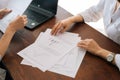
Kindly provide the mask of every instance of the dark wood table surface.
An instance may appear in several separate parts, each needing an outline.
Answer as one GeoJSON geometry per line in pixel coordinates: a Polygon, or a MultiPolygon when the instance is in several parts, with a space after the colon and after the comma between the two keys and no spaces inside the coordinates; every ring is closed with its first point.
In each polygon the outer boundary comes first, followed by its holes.
{"type": "MultiPolygon", "coordinates": [[[[58,11],[56,16],[47,22],[41,25],[37,28],[33,30],[24,29],[20,31],[17,32],[13,38],[11,43],[8,49],[4,58],[3,59],[4,62],[10,71],[12,76],[14,79],[15,80],[120,80],[120,73],[117,67],[96,56],[92,55],[88,52],[86,54],[79,69],[75,78],[74,79],[69,77],[64,76],[62,75],[47,71],[48,72],[43,72],[36,68],[34,68],[30,66],[21,65],[20,63],[22,60],[22,58],[16,54],[18,53],[18,52],[28,46],[34,42],[40,33],[41,32],[45,31],[48,28],[52,28],[53,26],[56,22],[66,18],[72,15],[65,10],[60,7],[58,7],[58,11]]],[[[120,45],[118,45],[111,40],[106,37],[94,29],[92,28],[88,25],[84,23],[77,23],[73,25],[73,29],[72,27],[69,31],[75,33],[79,33],[79,35],[83,38],[81,39],[91,38],[97,41],[100,46],[111,51],[118,53],[120,53],[120,45]]],[[[101,27],[103,27],[102,25],[101,27]]]]}

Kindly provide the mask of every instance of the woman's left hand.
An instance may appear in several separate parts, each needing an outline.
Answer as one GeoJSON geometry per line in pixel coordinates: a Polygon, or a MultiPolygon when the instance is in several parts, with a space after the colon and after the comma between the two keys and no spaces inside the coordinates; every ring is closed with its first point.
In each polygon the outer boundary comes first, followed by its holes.
{"type": "Polygon", "coordinates": [[[78,47],[84,48],[85,49],[95,55],[100,55],[98,54],[101,49],[102,51],[102,48],[98,45],[96,41],[92,39],[84,39],[86,40],[82,40],[78,43],[78,47]]]}
{"type": "Polygon", "coordinates": [[[9,14],[12,10],[10,10],[6,8],[2,9],[0,9],[0,19],[2,19],[5,15],[9,14]]]}

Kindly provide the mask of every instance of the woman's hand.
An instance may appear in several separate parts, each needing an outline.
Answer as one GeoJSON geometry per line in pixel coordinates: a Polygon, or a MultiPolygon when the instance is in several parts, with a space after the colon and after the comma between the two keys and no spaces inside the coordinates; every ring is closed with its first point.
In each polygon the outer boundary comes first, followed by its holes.
{"type": "Polygon", "coordinates": [[[84,48],[85,49],[95,55],[98,55],[99,57],[100,53],[99,55],[100,51],[104,50],[97,44],[97,42],[95,40],[91,39],[86,39],[84,40],[83,40],[78,43],[78,47],[84,48]]]}
{"type": "Polygon", "coordinates": [[[70,24],[71,25],[74,23],[79,22],[83,22],[84,21],[82,16],[80,15],[75,15],[77,16],[73,16],[63,20],[57,23],[56,24],[53,28],[51,32],[52,35],[56,35],[58,33],[62,33],[69,29],[70,28],[70,24]]]}
{"type": "Polygon", "coordinates": [[[9,25],[8,29],[9,29],[15,32],[18,30],[23,29],[27,22],[27,16],[23,15],[24,16],[17,16],[15,20],[12,21],[9,25]]]}
{"type": "Polygon", "coordinates": [[[6,8],[2,9],[0,9],[0,19],[1,19],[12,11],[13,10],[10,10],[6,8]]]}
{"type": "MultiPolygon", "coordinates": [[[[108,55],[111,53],[114,53],[110,51],[102,48],[98,45],[96,41],[92,39],[86,39],[84,40],[83,40],[78,43],[78,47],[84,48],[85,49],[90,52],[92,53],[90,54],[93,54],[102,58],[106,60],[108,55]]],[[[115,64],[115,61],[113,59],[112,63],[115,64]]]]}
{"type": "Polygon", "coordinates": [[[62,33],[69,29],[70,25],[73,23],[71,19],[72,18],[69,18],[65,19],[57,23],[56,23],[51,32],[52,35],[57,35],[57,33],[62,33]]]}

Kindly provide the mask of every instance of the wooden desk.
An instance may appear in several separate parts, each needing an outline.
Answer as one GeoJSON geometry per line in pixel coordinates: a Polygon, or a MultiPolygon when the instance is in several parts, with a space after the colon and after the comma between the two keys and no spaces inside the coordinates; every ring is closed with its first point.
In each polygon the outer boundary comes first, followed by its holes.
{"type": "MultiPolygon", "coordinates": [[[[29,66],[21,65],[20,63],[22,60],[22,58],[17,55],[17,51],[18,52],[26,47],[35,41],[39,34],[39,33],[44,31],[48,28],[50,28],[58,21],[66,18],[72,15],[63,9],[59,7],[58,6],[58,11],[57,16],[47,22],[43,24],[39,27],[32,31],[25,29],[20,31],[16,33],[10,45],[8,51],[7,49],[6,55],[3,60],[6,64],[11,73],[11,74],[14,79],[15,80],[119,80],[120,78],[120,73],[116,67],[100,58],[93,55],[89,54],[89,52],[87,52],[80,67],[75,79],[54,73],[50,72],[43,72],[35,68],[29,66]]],[[[79,33],[80,35],[83,39],[88,38],[92,38],[96,40],[100,45],[101,46],[106,49],[110,50],[114,52],[119,52],[120,54],[120,46],[115,43],[109,39],[104,36],[100,33],[92,28],[88,25],[84,23],[78,23],[74,25],[73,24],[74,28],[70,29],[70,32],[79,33]]]]}

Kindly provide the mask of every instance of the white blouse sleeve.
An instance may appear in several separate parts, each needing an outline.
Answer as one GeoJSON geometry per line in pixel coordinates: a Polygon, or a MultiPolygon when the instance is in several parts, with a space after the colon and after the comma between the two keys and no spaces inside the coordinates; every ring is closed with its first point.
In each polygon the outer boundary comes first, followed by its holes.
{"type": "Polygon", "coordinates": [[[105,0],[100,0],[98,4],[95,6],[93,6],[83,12],[80,13],[80,14],[83,18],[85,22],[93,22],[98,20],[102,17],[103,13],[104,6],[105,2],[105,0]]]}
{"type": "Polygon", "coordinates": [[[119,69],[120,71],[120,54],[116,54],[115,57],[115,62],[117,66],[119,69]]]}

